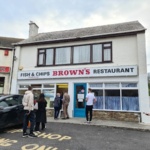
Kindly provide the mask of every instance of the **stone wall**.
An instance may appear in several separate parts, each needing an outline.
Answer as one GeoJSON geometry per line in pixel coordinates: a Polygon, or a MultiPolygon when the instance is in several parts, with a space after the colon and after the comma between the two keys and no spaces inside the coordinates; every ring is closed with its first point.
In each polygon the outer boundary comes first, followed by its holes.
{"type": "Polygon", "coordinates": [[[128,112],[122,112],[106,111],[93,111],[93,119],[109,120],[124,121],[135,122],[139,122],[140,120],[140,113],[128,112]]]}
{"type": "MultiPolygon", "coordinates": [[[[140,113],[128,112],[122,112],[106,111],[98,111],[94,110],[93,113],[93,119],[108,120],[123,121],[135,122],[139,122],[141,121],[140,117],[140,113]]],[[[47,112],[47,117],[53,117],[54,111],[53,109],[48,109],[47,112]]]]}

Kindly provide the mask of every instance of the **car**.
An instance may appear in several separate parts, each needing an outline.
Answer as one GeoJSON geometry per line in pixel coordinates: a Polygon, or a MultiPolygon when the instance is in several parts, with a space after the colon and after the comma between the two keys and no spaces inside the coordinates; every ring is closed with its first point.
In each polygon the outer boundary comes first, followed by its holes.
{"type": "Polygon", "coordinates": [[[23,123],[23,116],[24,114],[23,107],[22,103],[23,95],[17,94],[14,94],[10,95],[1,95],[0,98],[0,129],[1,129],[12,126],[19,125],[23,123]]]}

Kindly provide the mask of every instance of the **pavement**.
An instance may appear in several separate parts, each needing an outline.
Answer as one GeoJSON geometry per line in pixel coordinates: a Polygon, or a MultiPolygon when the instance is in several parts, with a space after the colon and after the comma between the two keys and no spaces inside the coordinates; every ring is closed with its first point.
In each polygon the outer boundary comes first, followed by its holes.
{"type": "MultiPolygon", "coordinates": [[[[150,131],[150,124],[146,124],[138,122],[130,122],[120,121],[106,120],[102,120],[94,119],[93,119],[91,124],[90,122],[90,125],[97,126],[109,127],[118,128],[126,129],[137,130],[146,131],[150,131]]],[[[60,118],[56,120],[55,121],[53,117],[48,117],[47,120],[49,122],[67,123],[73,124],[86,125],[85,122],[86,121],[85,118],[74,118],[66,119],[64,120],[60,118]]]]}

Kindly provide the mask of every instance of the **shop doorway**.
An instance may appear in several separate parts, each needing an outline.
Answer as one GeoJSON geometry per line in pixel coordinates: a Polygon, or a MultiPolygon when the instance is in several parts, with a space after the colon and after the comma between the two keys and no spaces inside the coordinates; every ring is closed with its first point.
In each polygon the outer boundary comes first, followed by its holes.
{"type": "Polygon", "coordinates": [[[4,92],[4,84],[5,78],[4,77],[0,77],[0,94],[3,94],[4,92]]]}
{"type": "Polygon", "coordinates": [[[74,117],[85,117],[85,112],[86,100],[85,102],[86,94],[86,83],[75,83],[74,86],[74,117]]]}
{"type": "Polygon", "coordinates": [[[59,83],[61,84],[56,84],[56,93],[61,93],[59,94],[66,92],[68,92],[68,84],[62,83],[64,84],[59,83]]]}

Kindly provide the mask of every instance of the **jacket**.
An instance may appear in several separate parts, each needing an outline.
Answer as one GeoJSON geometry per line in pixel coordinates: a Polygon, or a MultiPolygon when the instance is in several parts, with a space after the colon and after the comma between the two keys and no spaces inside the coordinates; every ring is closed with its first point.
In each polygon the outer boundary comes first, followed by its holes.
{"type": "Polygon", "coordinates": [[[40,122],[45,123],[47,122],[46,112],[46,108],[47,104],[46,100],[43,102],[38,102],[38,110],[36,112],[36,122],[40,122]]]}
{"type": "Polygon", "coordinates": [[[34,97],[32,91],[26,91],[23,97],[22,103],[24,107],[24,110],[29,110],[30,111],[34,110],[34,97]]]}
{"type": "Polygon", "coordinates": [[[65,93],[63,97],[63,104],[69,104],[70,100],[70,96],[67,94],[69,93],[65,93]]]}
{"type": "Polygon", "coordinates": [[[54,100],[54,107],[60,107],[60,102],[61,104],[60,100],[61,102],[61,98],[56,96],[54,100]]]}

